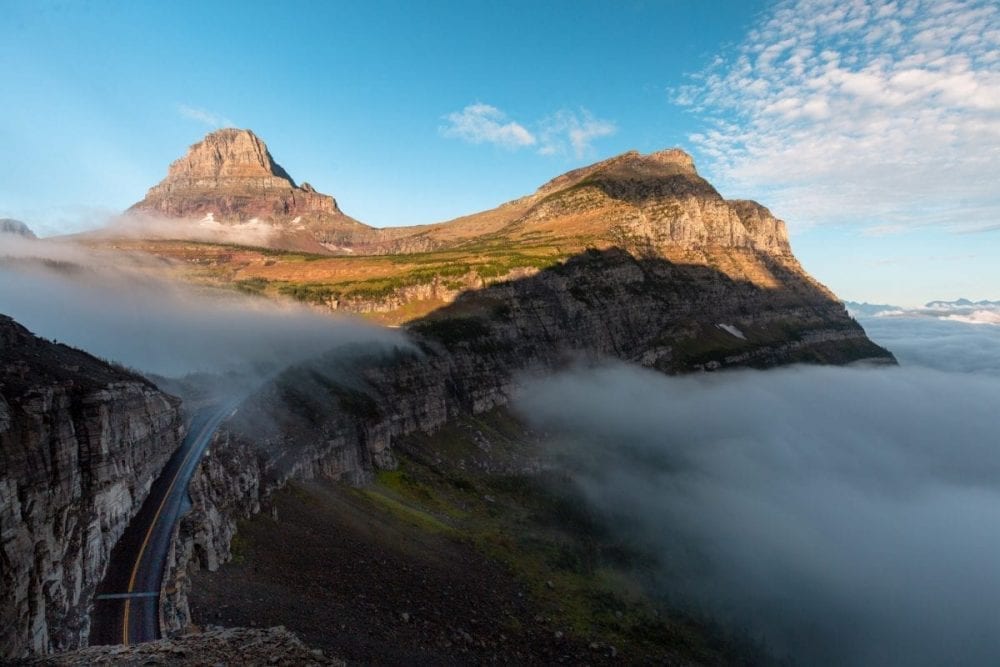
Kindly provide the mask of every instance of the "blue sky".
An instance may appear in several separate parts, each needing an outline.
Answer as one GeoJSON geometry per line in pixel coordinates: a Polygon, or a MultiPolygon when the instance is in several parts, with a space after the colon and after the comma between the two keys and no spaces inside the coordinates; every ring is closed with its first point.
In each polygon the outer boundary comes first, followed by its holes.
{"type": "Polygon", "coordinates": [[[802,264],[844,298],[913,304],[934,298],[1000,298],[1000,47],[1000,10],[989,0],[927,2],[923,0],[844,0],[616,2],[113,3],[53,3],[0,0],[0,155],[0,216],[20,217],[43,234],[85,229],[136,201],[194,141],[218,125],[253,128],[293,177],[335,196],[347,213],[376,226],[433,222],[486,208],[526,193],[560,172],[633,148],[646,152],[676,145],[692,152],[700,170],[727,196],[756,198],[788,222],[802,264]]]}

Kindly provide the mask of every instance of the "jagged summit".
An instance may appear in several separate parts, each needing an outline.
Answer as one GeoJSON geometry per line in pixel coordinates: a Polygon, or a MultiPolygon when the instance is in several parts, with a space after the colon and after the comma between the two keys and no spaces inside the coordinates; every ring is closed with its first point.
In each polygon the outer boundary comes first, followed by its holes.
{"type": "Polygon", "coordinates": [[[165,183],[195,185],[206,180],[216,179],[214,185],[232,181],[259,178],[273,178],[277,187],[296,187],[293,179],[272,157],[265,143],[249,129],[224,128],[208,134],[203,140],[191,146],[186,155],[171,164],[165,183]]]}
{"type": "Polygon", "coordinates": [[[343,215],[333,197],[318,192],[309,185],[297,186],[289,173],[274,160],[265,143],[250,130],[229,128],[212,132],[190,147],[185,155],[171,164],[165,179],[150,189],[144,199],[128,210],[149,212],[171,218],[202,218],[210,214],[213,221],[243,222],[254,218],[271,222],[280,222],[303,216],[312,216],[314,222],[343,223],[347,221],[359,224],[343,215]]]}
{"type": "Polygon", "coordinates": [[[211,232],[211,239],[324,254],[338,251],[349,240],[371,231],[369,227],[344,214],[333,197],[319,192],[306,182],[298,186],[290,175],[272,156],[264,142],[250,130],[227,128],[212,132],[190,147],[185,155],[172,163],[165,179],[148,190],[144,199],[130,207],[127,214],[144,214],[159,218],[200,222],[200,228],[174,226],[172,233],[179,238],[201,238],[211,232]],[[253,225],[249,240],[246,222],[253,225]]]}

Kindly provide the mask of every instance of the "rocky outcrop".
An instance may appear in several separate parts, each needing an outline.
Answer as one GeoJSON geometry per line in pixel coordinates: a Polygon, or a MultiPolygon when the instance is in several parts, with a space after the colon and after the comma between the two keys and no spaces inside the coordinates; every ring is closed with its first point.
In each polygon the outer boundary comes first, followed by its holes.
{"type": "Polygon", "coordinates": [[[529,201],[531,206],[517,221],[525,230],[544,229],[557,233],[566,229],[578,234],[585,231],[610,240],[620,247],[627,245],[642,247],[646,252],[661,253],[679,247],[687,250],[716,247],[753,249],[771,254],[791,254],[784,222],[773,217],[768,209],[752,201],[728,201],[709,183],[698,175],[692,157],[678,148],[645,155],[632,151],[559,177],[541,187],[529,201]]]}
{"type": "Polygon", "coordinates": [[[182,427],[178,400],[160,392],[149,382],[125,370],[115,368],[80,351],[37,338],[9,318],[0,315],[0,559],[0,657],[9,658],[76,647],[85,643],[89,632],[89,613],[95,589],[103,577],[111,550],[147,494],[154,478],[181,441],[182,427]]]}
{"type": "Polygon", "coordinates": [[[276,215],[297,216],[312,213],[340,213],[333,197],[318,193],[308,184],[298,187],[286,171],[274,161],[265,144],[249,130],[224,129],[212,133],[191,147],[185,155],[170,165],[167,177],[149,190],[144,200],[134,205],[131,209],[154,211],[172,217],[202,217],[211,212],[219,220],[233,219],[243,221],[253,218],[265,218],[276,215]]]}
{"type": "Polygon", "coordinates": [[[276,230],[271,242],[276,247],[301,245],[305,236],[314,242],[309,251],[324,252],[323,244],[340,243],[356,234],[370,232],[370,228],[343,214],[333,197],[318,192],[307,183],[296,185],[290,175],[274,160],[263,141],[250,131],[229,128],[213,132],[191,147],[185,155],[170,165],[166,178],[148,191],[144,199],[130,207],[128,213],[187,220],[207,220],[218,223],[243,223],[253,220],[271,224],[276,230]]]}
{"type": "Polygon", "coordinates": [[[34,660],[26,664],[55,667],[89,667],[93,665],[171,665],[187,667],[206,667],[218,665],[273,665],[303,667],[337,666],[344,665],[343,661],[326,656],[320,649],[310,649],[283,626],[264,629],[211,627],[203,632],[129,646],[97,646],[34,660]]]}

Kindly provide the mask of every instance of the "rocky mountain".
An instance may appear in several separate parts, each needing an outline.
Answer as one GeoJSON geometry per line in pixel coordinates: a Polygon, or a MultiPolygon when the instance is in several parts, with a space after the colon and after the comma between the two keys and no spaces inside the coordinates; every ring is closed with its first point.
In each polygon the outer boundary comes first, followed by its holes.
{"type": "MultiPolygon", "coordinates": [[[[257,391],[221,429],[190,483],[192,511],[180,522],[160,600],[165,631],[180,632],[191,626],[188,592],[193,571],[216,568],[228,559],[238,520],[266,508],[269,496],[291,480],[317,478],[364,483],[397,465],[399,442],[416,435],[430,437],[457,421],[505,408],[524,374],[544,372],[571,364],[623,360],[670,373],[704,372],[731,367],[767,367],[798,362],[841,364],[860,360],[893,363],[893,355],[871,342],[834,295],[807,274],[791,251],[784,223],[756,201],[726,200],[697,171],[690,156],[676,148],[646,155],[632,151],[556,177],[529,195],[484,212],[431,226],[376,230],[343,216],[333,199],[295,183],[249,130],[222,130],[195,145],[128,215],[177,226],[177,235],[115,237],[113,232],[85,241],[115,250],[141,250],[168,260],[155,264],[179,279],[241,290],[268,298],[301,300],[320,309],[349,312],[404,326],[415,346],[392,354],[359,348],[351,358],[325,357],[289,370],[257,391]],[[182,238],[191,224],[237,231],[253,223],[272,231],[258,249],[227,239],[182,238]]],[[[149,455],[150,466],[118,469],[137,500],[158,459],[149,455]]],[[[72,634],[34,647],[73,645],[80,635],[72,634]]],[[[51,470],[38,478],[58,486],[61,471],[51,470]]],[[[85,508],[102,504],[82,496],[73,502],[85,508]]],[[[527,468],[523,461],[510,464],[517,475],[527,468]]],[[[123,519],[136,503],[124,503],[123,519]]],[[[85,509],[88,518],[105,510],[85,509]]],[[[60,581],[74,581],[60,569],[60,581]]]]}
{"type": "Polygon", "coordinates": [[[750,279],[765,285],[771,278],[754,258],[760,256],[787,266],[810,282],[793,257],[784,224],[765,207],[753,201],[727,200],[697,173],[691,156],[675,148],[646,155],[631,151],[554,178],[532,194],[487,211],[436,224],[402,228],[374,229],[345,218],[331,198],[297,186],[273,160],[262,142],[248,130],[223,130],[210,134],[173,165],[167,178],[129,211],[162,215],[168,224],[149,237],[102,239],[116,248],[148,251],[174,261],[178,272],[193,282],[227,286],[276,298],[289,297],[331,309],[359,313],[396,324],[412,320],[454,300],[460,293],[551,267],[589,249],[623,248],[635,256],[664,258],[675,263],[714,266],[733,279],[750,279]],[[264,237],[243,234],[262,225],[268,230],[264,237]],[[207,239],[199,234],[209,227],[218,234],[207,239]],[[180,223],[196,220],[196,229],[180,223]]]}
{"type": "Polygon", "coordinates": [[[0,234],[11,234],[31,239],[35,239],[36,237],[32,230],[23,221],[3,217],[0,221],[0,234]]]}
{"type": "Polygon", "coordinates": [[[181,439],[182,425],[178,400],[162,393],[142,378],[77,350],[38,338],[9,318],[0,314],[0,660],[86,645],[89,629],[89,611],[95,589],[103,577],[110,552],[148,492],[150,485],[181,439]]]}
{"type": "Polygon", "coordinates": [[[892,354],[872,343],[837,298],[805,272],[791,252],[784,223],[756,201],[727,201],[699,175],[689,154],[673,149],[645,155],[633,151],[557,177],[527,196],[478,214],[424,227],[359,231],[340,240],[354,257],[307,256],[194,243],[118,244],[121,248],[143,249],[178,262],[185,279],[227,286],[273,298],[295,298],[330,310],[354,312],[404,325],[417,342],[420,353],[360,355],[346,368],[341,360],[320,360],[291,371],[261,389],[223,429],[192,482],[193,511],[181,522],[163,602],[163,618],[173,631],[183,630],[191,622],[187,594],[193,568],[214,569],[227,559],[237,520],[260,510],[271,493],[291,479],[320,478],[362,482],[396,464],[395,442],[414,433],[432,434],[458,418],[504,408],[524,372],[540,372],[583,360],[622,359],[673,374],[741,366],[766,367],[796,362],[845,363],[864,359],[893,363],[892,354]]]}
{"type": "Polygon", "coordinates": [[[865,302],[861,302],[845,301],[844,304],[850,314],[854,317],[873,317],[887,314],[900,313],[904,311],[903,307],[887,304],[872,304],[865,302]]]}
{"type": "Polygon", "coordinates": [[[292,178],[272,157],[265,144],[252,131],[229,128],[215,131],[189,148],[185,155],[171,164],[165,179],[150,189],[144,199],[130,207],[127,213],[236,226],[254,221],[271,225],[274,229],[269,245],[316,252],[329,252],[324,243],[331,246],[371,229],[342,213],[333,197],[319,193],[307,183],[297,185],[292,178]]]}
{"type": "MultiPolygon", "coordinates": [[[[599,240],[641,242],[655,249],[681,244],[687,248],[716,246],[753,247],[771,252],[790,253],[783,224],[764,207],[752,201],[727,201],[697,173],[691,156],[676,148],[645,155],[632,151],[565,174],[543,185],[535,193],[484,212],[441,223],[411,227],[374,229],[345,215],[332,197],[318,193],[306,183],[298,187],[288,173],[273,159],[264,142],[249,130],[225,129],[210,133],[170,166],[167,177],[127,212],[192,222],[229,231],[233,243],[248,245],[241,234],[250,224],[265,225],[271,233],[253,245],[325,255],[380,255],[435,251],[498,240],[531,245],[544,238],[551,243],[569,241],[576,250],[599,240]]],[[[173,230],[177,238],[200,238],[196,230],[176,225],[173,230]]]]}
{"type": "Polygon", "coordinates": [[[951,310],[968,310],[973,309],[1000,310],[1000,301],[983,300],[975,301],[963,298],[950,301],[940,300],[932,301],[925,304],[925,308],[931,310],[940,310],[944,311],[951,310]]]}

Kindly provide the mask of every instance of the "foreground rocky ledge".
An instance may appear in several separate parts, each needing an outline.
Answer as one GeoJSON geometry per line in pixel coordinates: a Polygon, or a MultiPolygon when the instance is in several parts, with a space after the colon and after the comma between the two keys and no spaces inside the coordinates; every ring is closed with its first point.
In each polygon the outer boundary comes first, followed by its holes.
{"type": "Polygon", "coordinates": [[[98,646],[36,659],[23,664],[58,666],[63,667],[93,665],[179,665],[183,666],[248,665],[293,665],[297,667],[337,665],[345,665],[342,661],[325,656],[322,651],[310,649],[284,627],[279,626],[265,629],[231,628],[211,628],[205,632],[130,646],[98,646]]]}

